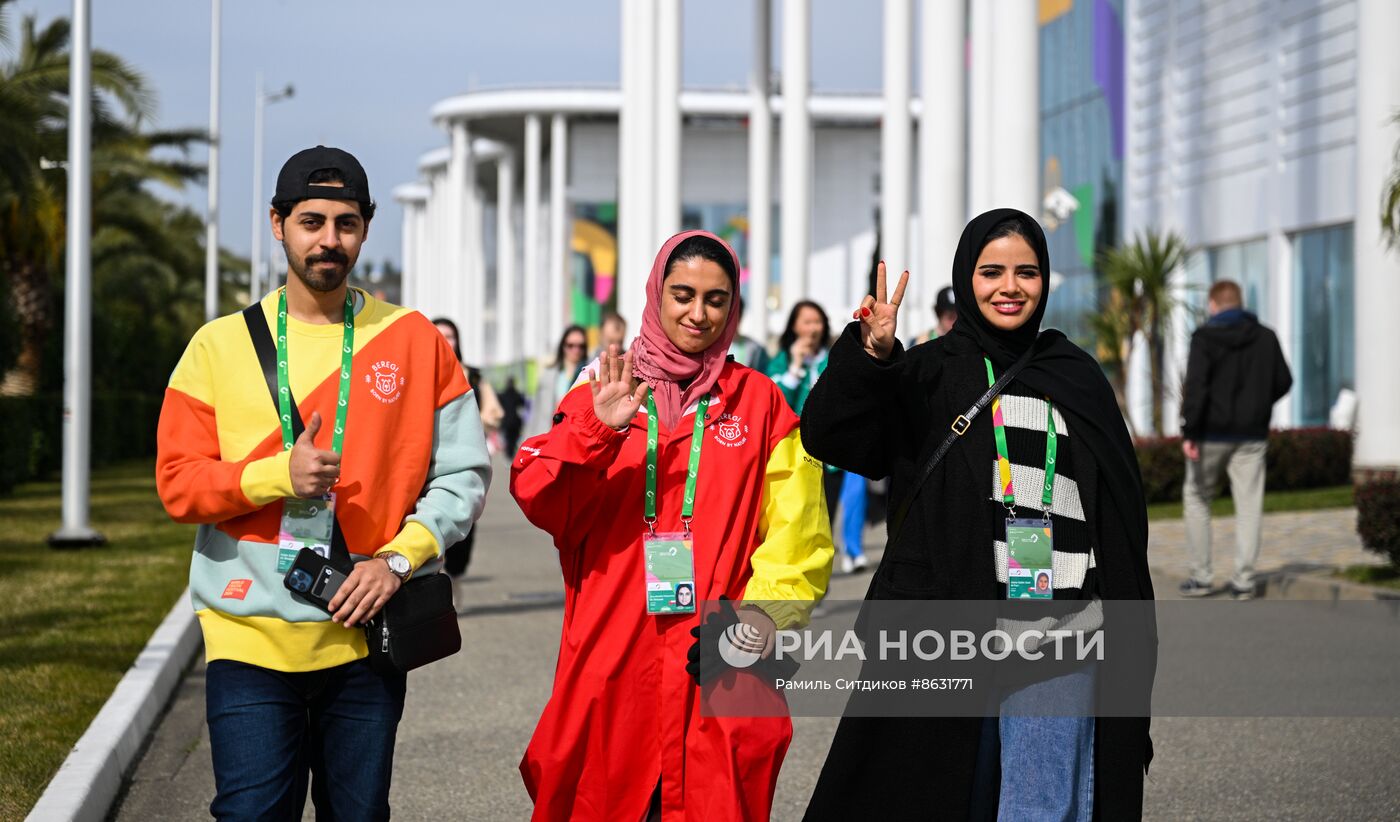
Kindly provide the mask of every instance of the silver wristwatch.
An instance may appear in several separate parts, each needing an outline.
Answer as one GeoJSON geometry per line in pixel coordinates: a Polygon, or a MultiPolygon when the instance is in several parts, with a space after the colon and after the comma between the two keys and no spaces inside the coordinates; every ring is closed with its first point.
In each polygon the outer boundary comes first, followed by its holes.
{"type": "Polygon", "coordinates": [[[395,552],[385,552],[378,555],[378,557],[384,560],[388,566],[390,571],[398,577],[401,582],[407,582],[412,573],[412,567],[407,557],[395,552]]]}

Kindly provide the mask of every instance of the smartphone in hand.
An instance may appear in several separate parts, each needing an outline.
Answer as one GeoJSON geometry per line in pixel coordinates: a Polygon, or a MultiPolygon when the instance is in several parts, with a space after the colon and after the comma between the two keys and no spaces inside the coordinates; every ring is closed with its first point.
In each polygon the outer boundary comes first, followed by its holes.
{"type": "Polygon", "coordinates": [[[329,604],[347,578],[347,574],[335,567],[334,563],[309,548],[302,548],[284,577],[284,586],[299,598],[329,613],[329,604]]]}

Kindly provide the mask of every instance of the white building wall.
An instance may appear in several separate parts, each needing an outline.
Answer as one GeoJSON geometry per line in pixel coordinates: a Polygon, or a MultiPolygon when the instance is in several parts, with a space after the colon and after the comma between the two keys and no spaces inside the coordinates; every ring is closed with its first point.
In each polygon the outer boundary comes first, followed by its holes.
{"type": "MultiPolygon", "coordinates": [[[[1178,231],[1192,250],[1261,239],[1268,242],[1268,305],[1247,306],[1278,332],[1286,357],[1293,361],[1293,266],[1290,238],[1294,232],[1351,221],[1355,213],[1355,83],[1356,3],[1352,0],[1325,3],[1315,0],[1188,2],[1184,0],[1129,0],[1127,16],[1127,144],[1124,171],[1126,238],[1148,228],[1178,231]]],[[[1184,372],[1185,334],[1174,348],[1165,433],[1177,433],[1179,399],[1176,388],[1184,372]]],[[[1273,424],[1288,425],[1292,419],[1290,398],[1276,405],[1273,424]]],[[[1188,331],[1195,320],[1181,315],[1177,323],[1188,331]]],[[[1141,369],[1133,369],[1130,380],[1146,379],[1141,369]]]]}
{"type": "MultiPolygon", "coordinates": [[[[811,236],[809,297],[826,308],[834,328],[840,327],[865,293],[866,279],[875,244],[875,209],[878,202],[879,149],[881,136],[875,127],[816,127],[813,159],[821,172],[814,180],[813,197],[814,209],[811,236]]],[[[745,205],[747,201],[747,133],[740,124],[709,121],[687,125],[683,133],[682,172],[682,203],[686,205],[745,205]]],[[[575,203],[612,202],[617,194],[617,125],[612,122],[576,122],[571,140],[573,163],[569,190],[575,203]]],[[[775,335],[781,332],[787,316],[779,310],[769,316],[768,332],[775,335]]],[[[773,189],[780,183],[775,163],[773,189]]]]}

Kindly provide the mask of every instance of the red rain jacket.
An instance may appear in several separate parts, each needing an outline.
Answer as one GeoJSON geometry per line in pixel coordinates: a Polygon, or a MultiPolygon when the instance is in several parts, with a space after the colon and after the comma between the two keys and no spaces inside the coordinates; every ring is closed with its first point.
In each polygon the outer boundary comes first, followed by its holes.
{"type": "MultiPolygon", "coordinates": [[[[553,691],[520,766],[538,820],[641,820],[659,780],[664,820],[767,820],[777,776],[793,731],[783,698],[748,672],[729,672],[705,688],[712,705],[734,698],[761,716],[703,716],[701,692],[684,670],[697,615],[650,616],[646,613],[642,546],[646,412],[643,405],[626,432],[616,432],[596,420],[589,387],[582,382],[562,399],[553,429],[524,443],[512,465],[511,490],[530,522],[551,534],[558,549],[565,589],[563,628],[553,691]]],[[[802,450],[796,417],[767,376],[728,361],[712,393],[701,456],[693,523],[697,604],[727,596],[759,605],[784,629],[803,625],[829,581],[833,551],[821,483],[822,466],[802,450]]],[[[659,432],[657,532],[678,531],[695,409],[691,407],[672,431],[659,432]]]]}

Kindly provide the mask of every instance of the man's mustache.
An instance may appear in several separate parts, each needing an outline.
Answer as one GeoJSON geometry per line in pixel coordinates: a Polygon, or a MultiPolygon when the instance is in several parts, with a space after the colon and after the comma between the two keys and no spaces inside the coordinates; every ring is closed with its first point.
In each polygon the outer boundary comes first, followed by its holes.
{"type": "Polygon", "coordinates": [[[342,252],[331,249],[318,254],[309,256],[304,260],[306,265],[310,265],[327,262],[343,264],[348,264],[348,257],[342,252]]]}

